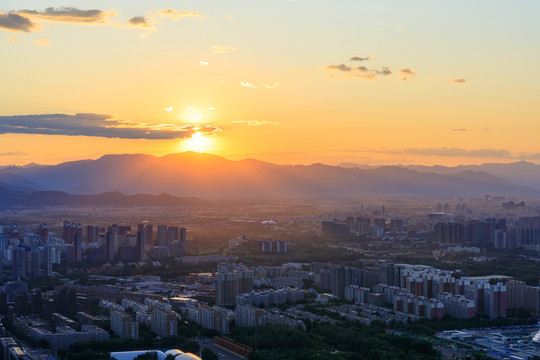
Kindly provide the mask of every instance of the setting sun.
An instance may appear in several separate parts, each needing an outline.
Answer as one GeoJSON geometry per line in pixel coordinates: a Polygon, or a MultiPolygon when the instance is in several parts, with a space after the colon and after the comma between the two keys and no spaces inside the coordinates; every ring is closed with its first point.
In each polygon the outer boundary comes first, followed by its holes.
{"type": "Polygon", "coordinates": [[[181,144],[182,149],[187,151],[204,152],[209,151],[212,140],[207,136],[205,136],[202,132],[198,131],[192,134],[191,138],[184,140],[181,144]]]}

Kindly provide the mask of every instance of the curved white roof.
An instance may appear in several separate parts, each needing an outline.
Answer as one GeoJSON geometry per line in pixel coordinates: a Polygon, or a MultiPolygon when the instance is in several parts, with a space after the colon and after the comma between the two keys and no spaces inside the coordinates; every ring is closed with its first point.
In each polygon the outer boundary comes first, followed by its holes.
{"type": "Polygon", "coordinates": [[[183,353],[183,352],[177,349],[172,349],[167,351],[166,350],[165,355],[170,355],[177,356],[185,353],[183,353]]]}
{"type": "Polygon", "coordinates": [[[166,356],[163,352],[154,350],[143,350],[139,351],[133,351],[119,352],[115,352],[111,353],[111,357],[114,359],[119,360],[132,360],[136,357],[140,355],[142,355],[149,352],[156,352],[158,356],[158,360],[165,360],[166,356]]]}
{"type": "Polygon", "coordinates": [[[174,360],[201,360],[201,358],[193,354],[189,353],[184,353],[177,349],[171,349],[163,353],[162,351],[154,350],[127,351],[125,352],[115,352],[111,353],[111,357],[116,360],[132,360],[136,357],[144,354],[150,352],[156,352],[158,356],[158,360],[165,360],[167,355],[171,355],[176,356],[174,360]]]}
{"type": "Polygon", "coordinates": [[[201,358],[193,354],[189,353],[183,353],[175,358],[175,360],[201,360],[201,358]]]}

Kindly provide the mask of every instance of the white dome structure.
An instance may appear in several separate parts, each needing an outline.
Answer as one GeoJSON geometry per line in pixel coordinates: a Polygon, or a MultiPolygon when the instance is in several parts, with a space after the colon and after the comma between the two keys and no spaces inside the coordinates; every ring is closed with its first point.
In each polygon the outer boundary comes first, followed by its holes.
{"type": "Polygon", "coordinates": [[[158,360],[165,360],[166,356],[163,352],[154,350],[143,350],[141,351],[135,351],[115,352],[111,353],[111,355],[112,359],[119,360],[132,360],[136,358],[137,356],[145,354],[149,352],[156,352],[158,356],[158,360]]]}
{"type": "Polygon", "coordinates": [[[193,354],[189,353],[185,353],[177,349],[170,349],[164,353],[158,350],[145,350],[137,351],[115,352],[111,353],[111,357],[116,360],[134,360],[137,356],[145,354],[149,352],[155,352],[158,356],[158,360],[164,360],[169,355],[173,355],[175,360],[201,360],[201,358],[193,354]]]}
{"type": "Polygon", "coordinates": [[[201,360],[201,358],[193,354],[189,353],[184,353],[180,355],[179,355],[174,359],[176,360],[201,360]]]}
{"type": "Polygon", "coordinates": [[[175,356],[175,358],[180,355],[184,354],[183,352],[177,349],[172,349],[165,352],[166,357],[167,356],[170,355],[175,356]]]}

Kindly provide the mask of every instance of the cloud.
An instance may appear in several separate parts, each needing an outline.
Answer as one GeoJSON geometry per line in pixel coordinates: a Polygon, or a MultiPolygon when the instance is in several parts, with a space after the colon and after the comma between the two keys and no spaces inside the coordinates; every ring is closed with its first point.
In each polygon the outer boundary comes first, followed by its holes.
{"type": "Polygon", "coordinates": [[[443,147],[441,148],[415,148],[405,149],[402,153],[429,156],[457,157],[467,157],[490,158],[510,158],[511,156],[510,151],[503,149],[478,149],[470,150],[459,148],[451,148],[443,147]]]}
{"type": "Polygon", "coordinates": [[[380,70],[370,70],[380,75],[387,76],[392,75],[392,74],[391,70],[387,67],[384,67],[380,70]]]}
{"type": "Polygon", "coordinates": [[[250,125],[252,126],[271,125],[279,125],[279,122],[260,120],[235,120],[237,121],[232,121],[233,123],[237,123],[250,125]]]}
{"type": "Polygon", "coordinates": [[[215,45],[211,47],[212,52],[216,54],[222,54],[228,52],[230,52],[235,50],[237,50],[233,47],[222,45],[215,45]]]}
{"type": "Polygon", "coordinates": [[[417,73],[409,68],[407,67],[408,68],[403,68],[398,71],[402,78],[401,80],[404,81],[417,76],[417,73]]]}
{"type": "Polygon", "coordinates": [[[326,66],[326,69],[329,70],[333,70],[345,72],[349,72],[353,70],[353,68],[344,64],[340,64],[338,65],[330,65],[326,66]]]}
{"type": "Polygon", "coordinates": [[[168,106],[170,107],[165,107],[164,110],[168,112],[172,111],[173,110],[173,106],[168,106]]]}
{"type": "Polygon", "coordinates": [[[109,18],[115,15],[115,10],[105,11],[95,9],[87,10],[83,10],[71,7],[65,7],[57,8],[49,7],[42,11],[32,10],[26,9],[18,11],[6,12],[0,12],[0,29],[15,32],[31,32],[41,29],[35,21],[63,22],[66,23],[92,24],[102,24],[107,23],[109,18]]]}
{"type": "Polygon", "coordinates": [[[95,9],[87,10],[83,10],[72,7],[64,7],[58,8],[48,7],[44,11],[28,10],[23,10],[16,12],[19,14],[23,14],[33,19],[56,22],[77,23],[105,23],[107,19],[115,15],[115,10],[105,11],[95,9]]]}
{"type": "Polygon", "coordinates": [[[278,88],[276,87],[280,87],[282,86],[280,82],[275,82],[271,84],[263,84],[264,88],[271,89],[278,88]]]}
{"type": "Polygon", "coordinates": [[[133,27],[148,29],[154,28],[153,27],[153,25],[148,21],[150,20],[142,16],[136,16],[127,20],[128,26],[133,27]]]}
{"type": "Polygon", "coordinates": [[[447,81],[450,82],[457,84],[464,84],[468,81],[464,78],[454,78],[447,81]]]}
{"type": "Polygon", "coordinates": [[[30,32],[37,29],[37,26],[32,20],[25,16],[20,15],[14,12],[10,12],[8,13],[4,12],[0,12],[0,29],[9,31],[14,32],[30,32]]]}
{"type": "Polygon", "coordinates": [[[226,14],[225,17],[226,19],[232,22],[233,20],[234,22],[234,20],[230,14],[226,14]]]}
{"type": "Polygon", "coordinates": [[[47,46],[51,44],[50,40],[46,39],[47,38],[44,38],[36,40],[35,39],[34,44],[35,44],[39,46],[47,46]]]}
{"type": "Polygon", "coordinates": [[[352,56],[350,59],[350,61],[357,61],[361,62],[365,61],[374,60],[372,56],[370,54],[368,57],[352,56]]]}
{"type": "Polygon", "coordinates": [[[457,132],[464,132],[468,130],[465,128],[452,128],[449,130],[457,132]]]}
{"type": "Polygon", "coordinates": [[[18,38],[13,37],[9,37],[11,38],[4,39],[8,42],[18,43],[19,42],[18,38]]]}
{"type": "Polygon", "coordinates": [[[392,71],[387,67],[382,67],[380,70],[376,69],[369,69],[365,66],[352,67],[345,64],[340,64],[336,65],[329,65],[324,68],[328,71],[336,71],[350,73],[350,76],[359,78],[367,80],[375,80],[377,75],[386,76],[392,76],[392,71]]]}
{"type": "Polygon", "coordinates": [[[200,61],[200,65],[203,66],[208,66],[209,64],[209,62],[205,61],[200,61]]]}
{"type": "Polygon", "coordinates": [[[428,156],[451,157],[462,157],[485,158],[503,158],[507,159],[514,158],[508,150],[504,149],[491,149],[487,148],[481,149],[470,149],[441,147],[439,148],[410,148],[399,150],[401,149],[372,149],[366,148],[350,150],[340,150],[343,152],[372,153],[393,154],[400,155],[407,154],[411,155],[428,156]]]}
{"type": "Polygon", "coordinates": [[[2,152],[1,151],[0,156],[29,156],[29,153],[20,151],[11,151],[9,152],[2,152]]]}
{"type": "Polygon", "coordinates": [[[246,81],[241,81],[241,85],[245,87],[251,88],[258,89],[258,87],[246,81]]]}
{"type": "Polygon", "coordinates": [[[185,18],[196,18],[202,21],[205,20],[206,16],[205,15],[195,11],[178,11],[170,8],[168,9],[162,9],[157,11],[157,14],[162,17],[166,17],[171,19],[174,20],[179,20],[185,18]]]}
{"type": "Polygon", "coordinates": [[[162,140],[187,138],[198,131],[208,135],[218,133],[222,129],[209,125],[190,125],[133,123],[128,121],[118,120],[116,116],[104,114],[84,113],[79,113],[74,115],[64,114],[13,115],[9,116],[0,116],[0,134],[16,133],[25,134],[59,135],[72,136],[87,136],[109,138],[162,140]]]}

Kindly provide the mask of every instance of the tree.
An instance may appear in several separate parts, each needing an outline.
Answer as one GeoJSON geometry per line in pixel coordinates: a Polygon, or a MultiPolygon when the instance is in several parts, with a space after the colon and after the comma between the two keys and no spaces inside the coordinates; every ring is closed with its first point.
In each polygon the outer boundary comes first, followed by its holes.
{"type": "Polygon", "coordinates": [[[147,352],[144,354],[143,354],[136,356],[134,360],[158,360],[158,355],[156,351],[150,351],[152,352],[147,352]]]}
{"type": "Polygon", "coordinates": [[[181,347],[181,349],[185,352],[193,353],[194,354],[199,352],[200,348],[199,344],[195,341],[191,340],[187,340],[181,347]]]}
{"type": "Polygon", "coordinates": [[[201,353],[201,356],[202,360],[218,360],[218,357],[216,353],[209,348],[204,348],[201,353]]]}

